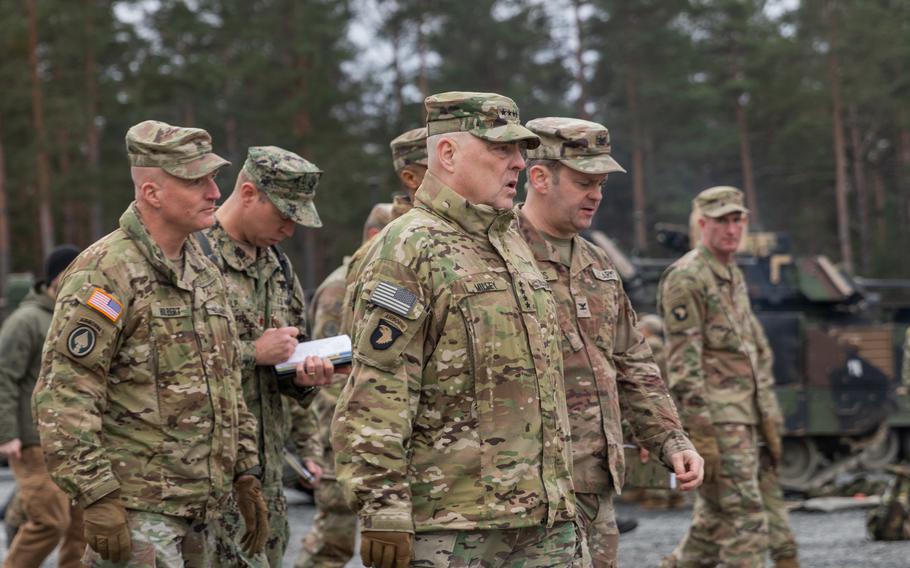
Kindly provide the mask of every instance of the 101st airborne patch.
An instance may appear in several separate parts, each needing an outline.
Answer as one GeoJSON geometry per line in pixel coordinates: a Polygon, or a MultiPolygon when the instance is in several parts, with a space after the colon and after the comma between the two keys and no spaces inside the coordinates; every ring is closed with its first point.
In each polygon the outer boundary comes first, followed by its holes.
{"type": "Polygon", "coordinates": [[[402,335],[403,331],[394,324],[382,317],[377,324],[370,337],[370,342],[373,348],[377,350],[385,350],[392,346],[395,341],[402,335]]]}
{"type": "Polygon", "coordinates": [[[688,307],[684,304],[677,304],[671,311],[674,318],[677,322],[681,322],[685,321],[688,317],[688,307]]]}

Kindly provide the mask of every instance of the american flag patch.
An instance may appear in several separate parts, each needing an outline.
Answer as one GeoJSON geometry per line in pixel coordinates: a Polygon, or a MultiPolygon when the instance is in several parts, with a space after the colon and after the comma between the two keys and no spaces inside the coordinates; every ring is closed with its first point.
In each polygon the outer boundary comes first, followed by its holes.
{"type": "Polygon", "coordinates": [[[99,288],[95,288],[87,301],[87,305],[106,316],[107,318],[116,323],[122,312],[122,305],[112,296],[99,288]]]}
{"type": "Polygon", "coordinates": [[[385,308],[401,316],[407,317],[417,300],[417,296],[405,288],[381,281],[376,286],[370,296],[369,300],[374,304],[385,308]]]}

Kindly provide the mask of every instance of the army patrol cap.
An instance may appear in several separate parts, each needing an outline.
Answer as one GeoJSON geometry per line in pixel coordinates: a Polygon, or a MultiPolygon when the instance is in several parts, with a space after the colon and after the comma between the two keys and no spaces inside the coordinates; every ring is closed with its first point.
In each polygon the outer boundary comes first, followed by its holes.
{"type": "Polygon", "coordinates": [[[574,170],[589,174],[606,174],[626,171],[611,156],[611,147],[608,129],[600,124],[580,119],[556,117],[549,117],[531,120],[525,126],[540,137],[541,142],[540,146],[528,152],[528,158],[554,160],[574,170]]]}
{"type": "Polygon", "coordinates": [[[428,162],[426,143],[427,133],[427,127],[420,127],[422,128],[413,129],[401,134],[390,142],[390,146],[392,153],[394,169],[398,171],[411,164],[415,164],[427,166],[428,162]]]}
{"type": "Polygon", "coordinates": [[[696,196],[693,201],[693,207],[700,211],[702,215],[712,218],[718,218],[733,212],[748,213],[748,209],[744,206],[744,194],[738,189],[731,186],[716,186],[703,191],[696,196]]]}
{"type": "Polygon", "coordinates": [[[465,92],[452,91],[429,96],[424,100],[427,113],[427,128],[428,136],[446,133],[463,131],[468,132],[479,138],[493,142],[525,142],[528,148],[536,148],[540,143],[538,136],[520,124],[518,105],[511,99],[495,93],[465,92]]]}
{"type": "Polygon", "coordinates": [[[249,147],[247,158],[241,170],[266,194],[282,215],[305,227],[317,228],[322,226],[314,201],[316,190],[322,171],[315,165],[294,153],[274,146],[249,147]]]}
{"type": "Polygon", "coordinates": [[[187,180],[199,179],[231,163],[212,152],[212,138],[204,129],[173,126],[160,121],[148,120],[131,127],[126,134],[126,148],[131,166],[140,167],[158,167],[176,177],[187,180]]]}

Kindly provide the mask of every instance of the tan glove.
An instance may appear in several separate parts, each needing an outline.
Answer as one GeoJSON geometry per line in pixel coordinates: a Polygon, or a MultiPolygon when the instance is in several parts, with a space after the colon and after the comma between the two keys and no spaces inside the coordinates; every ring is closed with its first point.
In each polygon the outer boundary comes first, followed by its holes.
{"type": "Polygon", "coordinates": [[[704,483],[712,483],[717,481],[720,471],[720,451],[715,437],[703,434],[699,435],[692,433],[691,440],[698,453],[704,460],[704,483]]]}
{"type": "Polygon", "coordinates": [[[782,455],[782,444],[776,421],[766,419],[761,422],[760,429],[775,467],[779,466],[782,455]]]}
{"type": "Polygon", "coordinates": [[[84,508],[84,536],[87,544],[105,560],[115,563],[125,562],[131,558],[131,538],[125,508],[120,499],[120,491],[116,490],[84,508]]]}
{"type": "Polygon", "coordinates": [[[407,568],[410,564],[413,535],[407,532],[391,531],[362,531],[361,536],[361,560],[366,567],[379,568],[407,568]]]}
{"type": "Polygon", "coordinates": [[[266,504],[262,495],[260,481],[252,475],[241,475],[234,483],[238,507],[246,525],[246,531],[241,540],[241,546],[247,554],[255,555],[263,551],[268,535],[268,513],[266,504]]]}

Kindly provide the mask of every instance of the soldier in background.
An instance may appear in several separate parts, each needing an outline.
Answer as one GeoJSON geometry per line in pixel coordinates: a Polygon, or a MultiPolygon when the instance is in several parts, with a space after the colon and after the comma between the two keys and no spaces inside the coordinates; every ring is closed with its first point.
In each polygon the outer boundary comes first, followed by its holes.
{"type": "MultiPolygon", "coordinates": [[[[340,391],[346,380],[346,376],[336,375],[330,388],[321,389],[311,406],[307,423],[301,430],[311,433],[298,449],[305,462],[314,461],[320,465],[322,476],[315,490],[316,513],[312,530],[304,537],[301,551],[294,568],[342,568],[354,554],[356,531],[356,515],[347,504],[335,479],[334,458],[330,438],[330,425],[340,391]]],[[[409,194],[396,199],[394,204],[378,204],[374,206],[364,225],[362,240],[363,246],[392,221],[411,209],[412,195],[423,180],[427,168],[426,127],[411,130],[395,138],[390,144],[395,171],[409,194]]],[[[315,339],[351,332],[342,327],[347,278],[353,260],[348,256],[341,265],[326,278],[316,291],[312,301],[313,334],[315,339]]],[[[365,245],[354,254],[353,266],[359,266],[365,245]]]]}
{"type": "Polygon", "coordinates": [[[126,140],[136,198],[120,218],[120,227],[82,252],[62,277],[33,404],[48,469],[55,482],[84,509],[85,538],[90,546],[82,562],[92,567],[128,563],[135,567],[173,566],[212,567],[214,542],[209,527],[235,492],[247,524],[244,543],[252,551],[261,550],[267,535],[266,512],[260,489],[255,417],[248,411],[241,393],[239,345],[223,278],[189,235],[214,223],[215,204],[220,194],[213,177],[227,162],[212,152],[210,135],[202,129],[177,127],[149,120],[129,128],[126,140]]]}
{"type": "Polygon", "coordinates": [[[81,566],[81,557],[85,549],[81,508],[72,504],[64,492],[55,485],[48,474],[31,410],[31,399],[40,370],[42,351],[53,314],[55,298],[59,288],[59,276],[81,251],[73,246],[62,246],[53,250],[45,260],[45,279],[33,287],[0,329],[0,453],[8,458],[18,485],[17,502],[9,515],[14,516],[16,506],[24,513],[24,522],[19,523],[15,539],[10,542],[4,565],[17,568],[38,568],[60,543],[59,565],[64,568],[81,566]]]}
{"type": "Polygon", "coordinates": [[[600,124],[578,119],[550,117],[531,120],[525,126],[540,137],[541,145],[529,151],[527,202],[520,209],[519,226],[556,298],[561,331],[565,387],[572,435],[573,479],[578,505],[578,518],[594,568],[615,568],[619,536],[613,508],[613,495],[621,492],[625,469],[621,420],[627,420],[638,443],[649,450],[677,475],[682,490],[694,489],[701,482],[702,462],[685,435],[649,347],[636,327],[637,317],[624,290],[618,272],[603,250],[578,235],[590,227],[602,199],[602,187],[610,173],[625,171],[612,157],[608,130],[600,124]]]}
{"type": "Polygon", "coordinates": [[[762,477],[761,470],[774,469],[781,459],[781,415],[773,389],[771,350],[751,309],[744,279],[733,258],[744,233],[748,211],[743,205],[743,194],[737,188],[722,186],[702,191],[692,203],[699,212],[700,244],[668,268],[659,282],[658,304],[667,332],[667,361],[669,382],[686,429],[705,462],[705,483],[697,495],[691,528],[671,556],[665,559],[664,566],[763,566],[769,549],[769,523],[776,526],[770,550],[778,568],[798,567],[796,546],[783,505],[782,493],[775,477],[762,477]]]}
{"type": "Polygon", "coordinates": [[[303,291],[288,259],[276,245],[293,234],[296,226],[322,227],[313,201],[321,172],[316,166],[294,153],[273,146],[249,147],[247,158],[238,176],[232,192],[217,212],[215,224],[199,236],[199,242],[225,275],[241,348],[240,364],[245,401],[258,423],[257,435],[263,494],[269,510],[269,537],[266,543],[265,558],[244,557],[237,544],[241,531],[240,517],[235,510],[224,516],[217,531],[217,565],[229,566],[242,564],[281,566],[289,535],[286,500],[282,488],[283,456],[291,405],[309,405],[316,392],[315,386],[328,384],[334,368],[329,360],[311,357],[299,365],[293,377],[277,377],[273,365],[285,362],[293,353],[299,340],[307,338],[308,328],[303,291]]]}
{"type": "Polygon", "coordinates": [[[577,544],[568,418],[565,404],[555,302],[529,248],[515,228],[513,204],[525,148],[538,146],[539,138],[520,124],[515,101],[494,93],[447,92],[426,98],[428,171],[416,196],[416,206],[369,243],[353,294],[354,369],[338,401],[332,427],[338,482],[356,507],[361,525],[361,558],[366,566],[393,568],[445,565],[544,567],[574,565],[577,544]]]}

